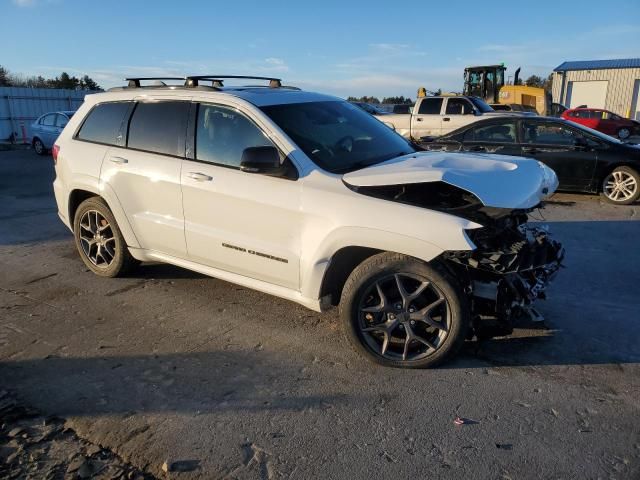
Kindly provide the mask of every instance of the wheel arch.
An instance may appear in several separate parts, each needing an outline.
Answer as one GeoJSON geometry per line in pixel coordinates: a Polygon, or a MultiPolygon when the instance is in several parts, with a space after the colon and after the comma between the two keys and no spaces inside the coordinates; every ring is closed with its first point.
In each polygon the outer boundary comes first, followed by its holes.
{"type": "Polygon", "coordinates": [[[337,250],[331,258],[323,276],[320,288],[319,298],[328,297],[331,305],[334,306],[338,305],[345,284],[349,276],[355,268],[367,259],[384,251],[375,248],[359,246],[347,246],[337,250]]]}
{"type": "Polygon", "coordinates": [[[616,169],[620,167],[625,167],[629,168],[633,170],[640,175],[640,165],[631,161],[622,161],[618,162],[604,166],[601,171],[597,179],[597,184],[596,186],[599,193],[603,193],[603,185],[604,179],[616,169]]]}
{"type": "Polygon", "coordinates": [[[115,194],[108,185],[102,185],[100,189],[95,189],[86,185],[82,185],[71,189],[68,198],[68,204],[67,208],[69,217],[69,222],[73,230],[74,219],[77,209],[82,202],[92,197],[98,197],[105,201],[115,218],[119,228],[128,246],[135,248],[139,248],[139,243],[125,213],[120,204],[115,194]]]}

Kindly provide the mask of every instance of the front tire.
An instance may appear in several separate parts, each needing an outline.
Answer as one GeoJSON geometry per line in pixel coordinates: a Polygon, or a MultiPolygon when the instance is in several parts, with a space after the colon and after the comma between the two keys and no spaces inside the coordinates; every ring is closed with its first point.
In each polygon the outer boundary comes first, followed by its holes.
{"type": "Polygon", "coordinates": [[[349,276],[343,290],[340,303],[340,317],[344,332],[354,349],[371,361],[386,366],[406,368],[426,368],[435,366],[455,354],[464,341],[469,324],[469,312],[466,301],[456,284],[444,270],[409,256],[386,252],[371,257],[358,266],[349,276]]]}
{"type": "Polygon", "coordinates": [[[74,235],[77,249],[85,265],[98,276],[111,277],[123,276],[136,264],[136,260],[130,254],[123,236],[111,211],[104,200],[98,197],[92,197],[82,202],[76,211],[74,218],[74,235]]]}
{"type": "Polygon", "coordinates": [[[43,143],[39,138],[35,138],[33,141],[33,147],[36,154],[41,155],[45,155],[47,151],[43,143]]]}
{"type": "Polygon", "coordinates": [[[602,194],[609,203],[620,205],[628,205],[634,203],[640,196],[640,176],[636,170],[626,166],[621,166],[616,168],[603,179],[602,186],[602,194]]]}

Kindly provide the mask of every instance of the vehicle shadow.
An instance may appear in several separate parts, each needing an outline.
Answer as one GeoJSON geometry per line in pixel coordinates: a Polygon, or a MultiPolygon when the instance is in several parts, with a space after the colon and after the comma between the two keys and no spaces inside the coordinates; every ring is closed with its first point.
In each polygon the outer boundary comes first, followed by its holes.
{"type": "Polygon", "coordinates": [[[0,362],[0,388],[11,388],[30,398],[40,398],[50,410],[62,416],[120,415],[129,416],[137,413],[170,412],[202,413],[231,411],[249,414],[262,411],[283,412],[295,412],[310,408],[323,410],[344,402],[350,403],[358,399],[324,385],[311,394],[307,376],[300,372],[299,362],[273,357],[265,352],[206,351],[148,355],[124,355],[63,358],[56,356],[49,356],[45,358],[0,362]]]}

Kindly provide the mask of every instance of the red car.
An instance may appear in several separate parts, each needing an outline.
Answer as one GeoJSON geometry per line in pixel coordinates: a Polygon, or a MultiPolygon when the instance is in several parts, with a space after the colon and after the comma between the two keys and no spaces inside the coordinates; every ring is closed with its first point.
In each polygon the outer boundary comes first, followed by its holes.
{"type": "Polygon", "coordinates": [[[568,109],[562,113],[561,117],[569,121],[577,123],[612,136],[616,136],[622,140],[629,138],[632,135],[640,133],[640,122],[624,118],[612,112],[603,109],[583,108],[568,109]]]}

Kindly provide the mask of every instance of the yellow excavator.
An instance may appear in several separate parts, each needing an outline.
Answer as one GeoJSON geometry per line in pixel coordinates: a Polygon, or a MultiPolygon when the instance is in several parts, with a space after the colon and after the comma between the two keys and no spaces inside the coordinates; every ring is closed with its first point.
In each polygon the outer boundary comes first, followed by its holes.
{"type": "Polygon", "coordinates": [[[533,87],[518,84],[520,69],[515,70],[513,84],[505,84],[505,76],[506,68],[503,64],[467,67],[464,72],[464,89],[463,94],[480,97],[490,104],[497,110],[534,111],[541,115],[547,115],[549,108],[549,101],[548,96],[543,88],[533,87]]]}

